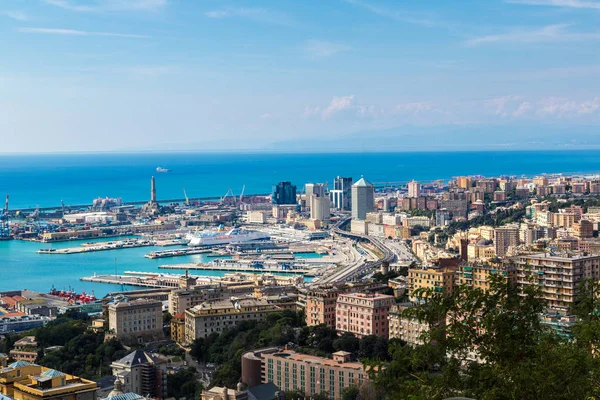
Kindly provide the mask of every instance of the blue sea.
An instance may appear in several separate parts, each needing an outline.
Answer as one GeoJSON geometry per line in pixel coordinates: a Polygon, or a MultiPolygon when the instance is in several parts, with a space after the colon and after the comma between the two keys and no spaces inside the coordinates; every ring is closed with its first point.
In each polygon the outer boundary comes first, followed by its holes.
{"type": "MultiPolygon", "coordinates": [[[[150,176],[156,176],[158,199],[182,198],[185,187],[189,197],[223,196],[230,188],[238,196],[244,185],[246,194],[270,192],[272,184],[282,180],[289,180],[300,187],[307,182],[332,182],[336,175],[357,177],[363,176],[373,182],[405,182],[411,179],[423,180],[449,179],[453,176],[475,174],[487,176],[510,175],[534,175],[544,173],[598,173],[600,169],[600,154],[595,151],[520,151],[388,153],[314,154],[204,154],[200,153],[134,154],[0,155],[0,199],[6,193],[10,194],[10,208],[50,207],[59,205],[62,199],[66,205],[89,204],[96,197],[122,197],[124,201],[140,201],[148,199],[150,176]],[[158,166],[171,170],[167,173],[156,173],[158,166]]],[[[142,257],[154,248],[140,248],[82,254],[60,255],[35,254],[37,250],[48,245],[18,241],[0,242],[0,291],[20,289],[48,291],[53,284],[59,289],[73,287],[78,291],[95,292],[98,297],[110,291],[121,290],[121,286],[80,282],[79,277],[127,271],[157,272],[159,265],[206,261],[203,255],[152,260],[142,257]]],[[[78,246],[80,242],[53,244],[56,248],[78,246]]],[[[220,271],[205,274],[221,275],[220,271]]]]}
{"type": "Polygon", "coordinates": [[[68,205],[90,204],[95,197],[122,197],[124,201],[142,201],[150,198],[150,176],[156,177],[158,199],[183,198],[183,187],[190,198],[223,195],[230,189],[238,196],[245,184],[245,194],[270,193],[272,184],[282,180],[290,180],[299,187],[307,182],[332,182],[336,176],[351,176],[357,179],[362,175],[371,182],[396,182],[400,181],[446,179],[460,175],[477,174],[487,176],[551,173],[561,173],[600,172],[600,152],[594,151],[514,151],[464,152],[291,154],[242,154],[182,153],[30,155],[0,155],[0,199],[6,193],[10,194],[10,208],[27,208],[59,206],[62,200],[68,205]],[[167,173],[156,173],[158,166],[171,170],[167,173]]]}

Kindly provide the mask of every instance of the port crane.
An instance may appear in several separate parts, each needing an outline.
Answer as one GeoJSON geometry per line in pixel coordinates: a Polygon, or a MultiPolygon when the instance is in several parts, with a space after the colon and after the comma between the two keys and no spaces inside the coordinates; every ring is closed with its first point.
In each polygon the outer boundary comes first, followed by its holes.
{"type": "Polygon", "coordinates": [[[229,197],[231,197],[232,198],[234,203],[236,202],[236,198],[231,188],[229,188],[229,189],[224,196],[220,199],[220,203],[218,204],[224,204],[225,200],[229,197]]]}
{"type": "Polygon", "coordinates": [[[186,190],[184,187],[183,190],[185,201],[185,205],[188,206],[189,206],[190,202],[189,204],[189,199],[187,195],[186,190]]]}
{"type": "Polygon", "coordinates": [[[240,195],[239,200],[242,204],[243,201],[243,198],[245,190],[245,183],[242,188],[241,194],[240,195]]]}
{"type": "Polygon", "coordinates": [[[9,207],[9,196],[7,193],[6,197],[5,206],[0,215],[0,239],[5,239],[10,238],[9,215],[8,217],[9,207]]]}

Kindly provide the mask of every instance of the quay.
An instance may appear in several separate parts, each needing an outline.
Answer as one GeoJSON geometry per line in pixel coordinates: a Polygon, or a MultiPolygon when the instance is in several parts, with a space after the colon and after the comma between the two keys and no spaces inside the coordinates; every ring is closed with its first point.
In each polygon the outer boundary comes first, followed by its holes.
{"type": "Polygon", "coordinates": [[[192,255],[199,254],[212,253],[208,255],[211,257],[221,257],[221,254],[213,254],[212,255],[213,251],[209,249],[184,248],[181,249],[169,250],[156,251],[146,254],[144,257],[152,259],[174,257],[192,255]]]}
{"type": "Polygon", "coordinates": [[[290,273],[291,274],[301,274],[310,277],[315,275],[310,269],[290,268],[285,268],[281,266],[271,265],[266,265],[256,266],[236,264],[223,265],[207,264],[197,264],[194,263],[190,264],[162,265],[157,268],[162,269],[194,270],[217,271],[248,272],[252,273],[263,272],[290,273]]]}
{"type": "Polygon", "coordinates": [[[147,274],[136,272],[131,272],[133,276],[125,275],[96,275],[89,277],[84,277],[80,278],[81,281],[121,285],[156,288],[175,288],[179,287],[179,275],[147,274]]]}
{"type": "Polygon", "coordinates": [[[159,246],[169,246],[180,245],[181,243],[177,240],[156,241],[145,239],[135,239],[131,240],[123,240],[111,242],[83,243],[80,247],[75,247],[60,249],[48,248],[50,249],[41,249],[36,252],[39,254],[59,254],[63,255],[68,254],[75,254],[91,252],[114,250],[142,247],[159,246]]]}

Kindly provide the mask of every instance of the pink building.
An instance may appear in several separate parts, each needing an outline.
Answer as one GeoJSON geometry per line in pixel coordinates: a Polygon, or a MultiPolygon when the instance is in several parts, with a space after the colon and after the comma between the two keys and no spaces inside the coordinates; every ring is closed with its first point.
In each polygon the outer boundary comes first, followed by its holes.
{"type": "Polygon", "coordinates": [[[390,307],[394,304],[394,296],[379,294],[351,293],[338,295],[336,310],[336,328],[339,333],[348,332],[352,333],[359,337],[374,335],[388,338],[389,327],[388,316],[390,307]]]}

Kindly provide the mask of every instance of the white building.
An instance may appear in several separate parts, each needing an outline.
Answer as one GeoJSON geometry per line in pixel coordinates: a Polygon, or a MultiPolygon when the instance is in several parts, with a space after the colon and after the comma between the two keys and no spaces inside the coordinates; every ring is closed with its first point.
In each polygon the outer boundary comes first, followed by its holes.
{"type": "Polygon", "coordinates": [[[407,184],[408,192],[408,197],[411,198],[416,198],[420,196],[421,192],[420,184],[417,182],[413,180],[407,184]]]}
{"type": "Polygon", "coordinates": [[[329,197],[320,197],[314,194],[313,194],[311,198],[311,219],[314,219],[322,221],[328,221],[330,217],[331,211],[331,205],[329,197]]]}

